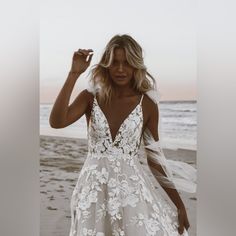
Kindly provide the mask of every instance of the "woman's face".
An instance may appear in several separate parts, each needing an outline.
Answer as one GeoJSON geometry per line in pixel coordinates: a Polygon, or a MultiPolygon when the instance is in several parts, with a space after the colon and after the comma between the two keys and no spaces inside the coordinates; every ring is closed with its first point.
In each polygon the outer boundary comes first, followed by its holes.
{"type": "Polygon", "coordinates": [[[110,77],[115,84],[119,86],[123,86],[128,85],[130,84],[134,74],[134,68],[130,65],[129,64],[126,58],[125,51],[123,48],[116,48],[114,51],[114,56],[113,61],[109,68],[108,69],[110,77]]]}

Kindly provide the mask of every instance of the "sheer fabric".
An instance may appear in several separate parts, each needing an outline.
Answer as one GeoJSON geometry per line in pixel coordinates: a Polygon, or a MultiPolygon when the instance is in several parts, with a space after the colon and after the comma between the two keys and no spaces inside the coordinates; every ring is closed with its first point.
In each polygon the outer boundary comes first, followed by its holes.
{"type": "MultiPolygon", "coordinates": [[[[184,162],[180,161],[168,160],[165,156],[162,149],[161,144],[161,137],[159,141],[155,141],[150,131],[147,128],[144,132],[143,139],[147,157],[141,156],[141,159],[145,158],[152,163],[160,165],[164,171],[165,175],[159,172],[154,168],[152,168],[152,165],[149,165],[153,174],[161,185],[167,187],[177,189],[177,190],[192,193],[196,192],[196,188],[197,172],[195,168],[188,164],[184,162]]],[[[160,92],[157,90],[151,90],[146,93],[158,107],[160,97],[160,92]]],[[[159,119],[159,125],[161,128],[161,114],[159,113],[160,118],[159,119]]],[[[158,132],[160,137],[159,127],[157,127],[158,132]]],[[[147,164],[146,160],[143,160],[143,163],[147,164]]]]}

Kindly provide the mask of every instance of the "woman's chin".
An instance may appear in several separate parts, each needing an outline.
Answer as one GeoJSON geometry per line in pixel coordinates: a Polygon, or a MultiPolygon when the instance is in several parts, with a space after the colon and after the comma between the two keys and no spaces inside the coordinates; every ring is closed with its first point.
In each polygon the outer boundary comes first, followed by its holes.
{"type": "Polygon", "coordinates": [[[125,80],[118,80],[114,81],[114,84],[120,86],[124,86],[129,84],[129,82],[125,80]]]}
{"type": "Polygon", "coordinates": [[[122,77],[122,78],[117,77],[112,79],[114,85],[121,86],[126,86],[130,84],[131,81],[132,80],[126,77],[122,77]]]}
{"type": "Polygon", "coordinates": [[[128,84],[129,83],[129,79],[127,78],[123,78],[125,77],[121,78],[115,78],[114,81],[115,83],[120,84],[128,84]]]}
{"type": "Polygon", "coordinates": [[[125,79],[116,79],[115,82],[118,83],[126,83],[129,82],[125,79]]]}

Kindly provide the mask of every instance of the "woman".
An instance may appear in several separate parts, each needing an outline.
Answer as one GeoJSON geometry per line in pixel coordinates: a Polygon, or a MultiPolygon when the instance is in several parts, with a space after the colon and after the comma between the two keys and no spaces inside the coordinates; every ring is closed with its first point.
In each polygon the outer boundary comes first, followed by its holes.
{"type": "MultiPolygon", "coordinates": [[[[152,171],[157,173],[156,177],[163,188],[173,202],[177,209],[171,207],[151,182],[138,159],[138,153],[141,142],[144,138],[144,130],[149,134],[149,139],[146,139],[146,145],[152,139],[157,145],[159,140],[158,131],[158,107],[147,94],[155,88],[155,80],[147,71],[143,61],[142,48],[130,35],[116,35],[108,43],[100,61],[93,69],[91,79],[93,89],[86,89],[81,92],[70,106],[69,101],[75,83],[80,76],[89,67],[93,54],[93,50],[80,49],[74,53],[72,66],[67,79],[56,100],[50,116],[50,125],[54,128],[63,128],[75,122],[85,114],[88,127],[88,156],[80,173],[71,200],[71,223],[70,236],[92,235],[97,236],[151,235],[156,236],[167,235],[172,236],[181,234],[188,235],[187,231],[189,224],[185,207],[168,173],[166,166],[152,158],[148,158],[148,164],[152,171]]],[[[151,153],[155,153],[155,148],[145,149],[151,153]]]]}

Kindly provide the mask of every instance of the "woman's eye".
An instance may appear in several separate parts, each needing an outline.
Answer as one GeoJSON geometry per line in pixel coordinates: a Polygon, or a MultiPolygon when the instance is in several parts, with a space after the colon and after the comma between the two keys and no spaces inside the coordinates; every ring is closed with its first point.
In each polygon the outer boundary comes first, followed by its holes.
{"type": "Polygon", "coordinates": [[[121,63],[124,67],[125,66],[127,67],[131,65],[127,62],[129,61],[120,62],[116,61],[113,61],[112,64],[112,66],[119,66],[121,63]]]}

